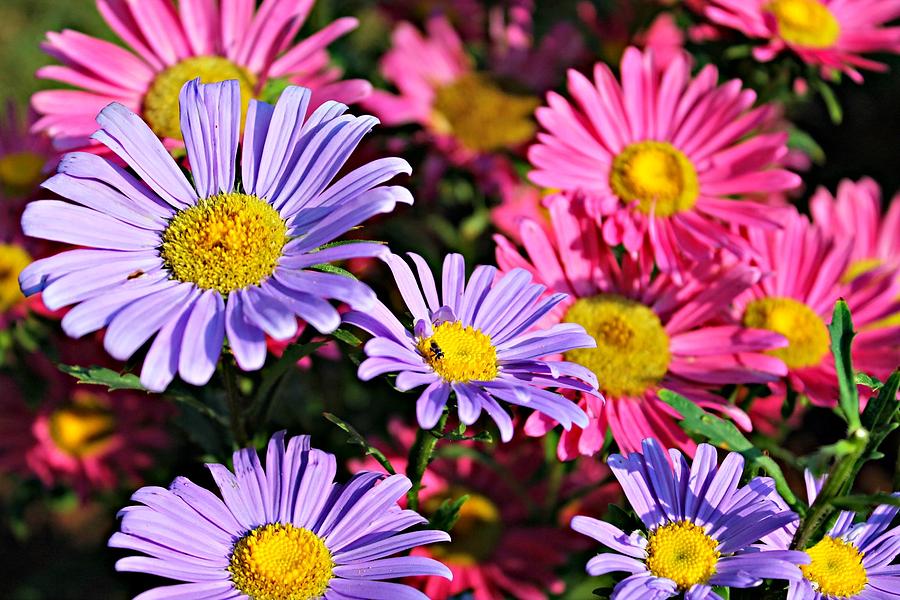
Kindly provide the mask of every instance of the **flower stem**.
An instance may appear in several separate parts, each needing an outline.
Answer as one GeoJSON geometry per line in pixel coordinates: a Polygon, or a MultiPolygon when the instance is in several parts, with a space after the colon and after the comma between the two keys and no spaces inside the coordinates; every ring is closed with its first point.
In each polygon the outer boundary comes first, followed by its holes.
{"type": "Polygon", "coordinates": [[[423,476],[431,461],[437,441],[443,437],[450,410],[445,407],[436,426],[430,430],[418,429],[416,436],[416,440],[410,451],[407,469],[407,476],[413,484],[407,494],[407,505],[410,510],[419,510],[419,493],[421,489],[423,476]]]}
{"type": "Polygon", "coordinates": [[[223,360],[221,364],[221,369],[229,411],[229,419],[231,432],[235,443],[239,448],[247,447],[249,440],[247,435],[244,414],[244,400],[238,388],[235,371],[233,366],[229,360],[223,360]]]}

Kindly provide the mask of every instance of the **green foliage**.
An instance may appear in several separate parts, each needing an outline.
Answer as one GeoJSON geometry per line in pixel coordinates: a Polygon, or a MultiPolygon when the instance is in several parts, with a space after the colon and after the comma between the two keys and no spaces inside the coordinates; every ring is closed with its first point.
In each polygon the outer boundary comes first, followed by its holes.
{"type": "Polygon", "coordinates": [[[445,531],[450,532],[458,520],[460,511],[462,507],[469,498],[469,495],[464,495],[454,500],[447,499],[441,504],[430,519],[430,523],[433,528],[445,531]]]}
{"type": "Polygon", "coordinates": [[[63,372],[76,378],[82,384],[98,385],[106,387],[107,391],[124,390],[134,390],[147,391],[141,384],[138,376],[132,373],[120,373],[107,368],[95,366],[87,367],[63,365],[59,365],[59,369],[63,372]]]}
{"type": "Polygon", "coordinates": [[[854,374],[851,358],[851,347],[854,336],[853,325],[848,305],[844,300],[839,300],[835,305],[831,322],[828,327],[831,340],[831,350],[834,358],[840,393],[838,405],[842,416],[848,424],[850,431],[853,432],[861,426],[859,415],[859,396],[854,374]]]}
{"type": "Polygon", "coordinates": [[[329,412],[322,413],[326,419],[336,425],[349,435],[347,443],[356,445],[362,448],[366,456],[372,456],[391,475],[396,474],[396,471],[388,458],[378,449],[370,445],[362,435],[357,430],[344,420],[329,412]]]}

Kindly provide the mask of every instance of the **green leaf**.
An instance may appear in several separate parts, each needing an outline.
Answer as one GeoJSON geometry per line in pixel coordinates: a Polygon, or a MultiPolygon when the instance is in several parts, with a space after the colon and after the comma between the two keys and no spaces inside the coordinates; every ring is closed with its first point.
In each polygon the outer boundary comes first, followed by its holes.
{"type": "Polygon", "coordinates": [[[877,493],[869,495],[850,495],[831,499],[830,503],[838,508],[856,511],[864,511],[880,505],[900,506],[900,496],[883,493],[877,493]]]}
{"type": "Polygon", "coordinates": [[[881,381],[874,377],[862,372],[857,372],[854,378],[854,382],[859,385],[863,385],[876,392],[883,387],[884,384],[881,381]]]}
{"type": "Polygon", "coordinates": [[[822,98],[825,104],[832,122],[836,125],[842,122],[843,113],[842,108],[838,99],[831,87],[824,81],[818,78],[810,79],[810,82],[822,98]]]}
{"type": "Polygon", "coordinates": [[[900,404],[897,400],[897,393],[900,388],[900,369],[894,371],[879,390],[877,397],[869,401],[862,415],[861,420],[863,426],[870,431],[874,431],[878,426],[887,424],[891,422],[897,413],[900,404]]]}
{"type": "Polygon", "coordinates": [[[349,271],[340,267],[331,264],[325,263],[314,265],[308,268],[320,271],[330,273],[341,275],[347,277],[351,279],[357,279],[356,276],[349,271]]]}
{"type": "Polygon", "coordinates": [[[132,373],[120,373],[107,368],[95,366],[87,367],[64,365],[59,365],[59,370],[78,379],[79,383],[86,384],[105,386],[108,391],[123,390],[135,390],[148,391],[141,385],[139,377],[132,373]]]}
{"type": "Polygon", "coordinates": [[[688,399],[669,390],[660,390],[659,395],[662,400],[674,408],[682,415],[681,426],[689,434],[701,436],[717,447],[727,450],[738,452],[743,455],[748,464],[748,468],[756,468],[761,469],[774,479],[778,491],[784,500],[796,510],[802,511],[803,507],[797,500],[790,488],[779,465],[771,458],[760,451],[740,432],[734,424],[709,413],[688,399]]]}
{"type": "Polygon", "coordinates": [[[288,79],[284,78],[269,78],[260,93],[260,94],[258,99],[269,104],[275,104],[284,90],[288,87],[292,85],[288,79]]]}
{"type": "Polygon", "coordinates": [[[355,239],[349,239],[345,240],[338,240],[321,245],[311,252],[312,253],[322,250],[334,247],[355,244],[362,243],[377,244],[387,246],[386,242],[377,240],[355,239]]]}
{"type": "Polygon", "coordinates": [[[363,448],[365,455],[369,456],[373,456],[386,471],[392,475],[397,474],[389,459],[378,449],[368,444],[365,438],[353,427],[348,423],[330,412],[324,412],[323,415],[326,419],[336,425],[349,435],[348,443],[357,445],[363,448]]]}
{"type": "Polygon", "coordinates": [[[440,506],[431,518],[430,522],[433,528],[445,531],[450,532],[458,520],[460,509],[469,498],[469,495],[464,495],[455,500],[445,500],[440,506]]]}
{"type": "Polygon", "coordinates": [[[799,150],[806,154],[817,164],[823,164],[826,158],[824,150],[821,147],[810,134],[795,127],[789,128],[789,135],[787,144],[791,148],[799,150]]]}
{"type": "Polygon", "coordinates": [[[346,330],[342,329],[338,329],[330,333],[332,337],[353,347],[357,347],[361,346],[363,342],[357,337],[352,333],[346,330]]]}
{"type": "Polygon", "coordinates": [[[859,396],[852,365],[851,352],[852,340],[855,335],[851,315],[847,303],[842,299],[836,302],[833,313],[832,320],[828,328],[831,339],[831,350],[834,358],[840,392],[838,404],[843,417],[848,424],[851,433],[861,426],[859,411],[859,396]]]}

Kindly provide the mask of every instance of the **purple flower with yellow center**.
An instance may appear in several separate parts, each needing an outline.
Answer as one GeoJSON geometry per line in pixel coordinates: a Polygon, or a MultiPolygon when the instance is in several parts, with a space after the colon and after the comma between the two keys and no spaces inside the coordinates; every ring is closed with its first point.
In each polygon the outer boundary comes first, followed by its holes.
{"type": "Polygon", "coordinates": [[[417,402],[418,424],[427,430],[438,424],[451,392],[455,394],[460,422],[474,425],[483,410],[497,423],[503,441],[509,441],[513,434],[512,420],[497,400],[530,408],[557,420],[568,430],[572,425],[587,426],[587,416],[572,400],[546,388],[572,389],[599,396],[595,375],[583,365],[545,358],[578,348],[591,348],[597,345],[579,324],[561,323],[545,329],[536,326],[537,322],[566,297],[564,293],[544,296],[547,287],[533,283],[531,274],[520,268],[499,276],[496,267],[479,265],[466,282],[464,258],[458,254],[448,254],[443,263],[441,296],[429,267],[421,256],[410,253],[420,281],[401,257],[391,254],[385,257],[415,325],[409,331],[388,308],[378,301],[368,312],[352,311],[344,315],[344,321],[358,326],[375,336],[364,347],[367,358],[359,367],[358,376],[366,381],[385,373],[398,373],[395,384],[402,392],[426,385],[417,402]]]}
{"type": "Polygon", "coordinates": [[[74,203],[43,199],[29,204],[21,221],[27,235],[85,247],[35,262],[23,271],[19,281],[25,294],[43,291],[43,302],[51,309],[77,304],[62,320],[63,329],[74,338],[108,326],[103,345],[112,356],[126,360],[155,335],[141,370],[141,384],[154,391],[164,390],[177,373],[188,383],[202,386],[213,376],[225,337],[238,365],[247,371],[261,368],[266,358],[265,334],[281,341],[296,334],[298,316],[324,334],[337,329],[341,317],[328,300],[332,298],[364,311],[376,300],[373,291],[355,279],[322,271],[320,266],[336,260],[383,255],[387,248],[373,243],[329,245],[334,239],[374,215],[391,211],[398,202],[413,202],[406,188],[379,185],[399,173],[410,173],[409,164],[396,157],[370,162],[333,181],[363,136],[378,122],[374,117],[345,115],[346,105],[326,101],[305,119],[311,95],[308,89],[288,86],[275,106],[252,100],[245,119],[240,170],[236,163],[241,126],[241,93],[236,81],[205,85],[194,79],[182,88],[180,121],[194,184],[190,182],[145,122],[122,105],[110,104],[97,117],[101,128],[92,136],[118,155],[139,177],[89,152],[68,154],[61,162],[58,173],[43,186],[74,203]]]}
{"type": "Polygon", "coordinates": [[[121,527],[108,541],[111,547],[133,550],[148,556],[129,556],[116,562],[116,570],[146,573],[184,582],[148,590],[134,600],[156,600],[164,598],[282,600],[379,600],[390,597],[407,600],[428,600],[425,595],[409,587],[384,580],[413,576],[435,575],[451,578],[450,570],[431,558],[393,555],[422,545],[451,540],[447,532],[430,530],[404,531],[428,521],[415,511],[401,509],[397,502],[412,485],[405,476],[361,471],[345,484],[335,483],[336,461],[333,455],[310,447],[309,436],[294,436],[285,447],[283,431],[270,439],[264,470],[254,449],[244,449],[233,453],[234,474],[221,464],[207,465],[221,492],[222,498],[180,476],[168,487],[143,487],[131,497],[142,506],[129,506],[120,511],[121,527]]]}
{"type": "Polygon", "coordinates": [[[654,439],[643,441],[643,454],[611,455],[608,462],[632,507],[646,527],[646,531],[627,533],[612,525],[587,516],[575,516],[572,521],[573,529],[597,540],[613,552],[595,555],[587,564],[587,572],[594,576],[615,572],[625,572],[631,574],[615,586],[611,599],[663,600],[683,593],[686,600],[722,600],[712,586],[740,588],[756,587],[766,579],[800,580],[802,575],[798,564],[808,562],[805,553],[785,550],[763,550],[752,545],[765,536],[797,520],[797,515],[768,497],[774,493],[774,483],[770,478],[756,477],[745,486],[739,486],[744,464],[743,456],[730,452],[718,467],[715,447],[707,444],[699,445],[693,462],[690,466],[682,453],[672,448],[668,456],[654,439]]]}

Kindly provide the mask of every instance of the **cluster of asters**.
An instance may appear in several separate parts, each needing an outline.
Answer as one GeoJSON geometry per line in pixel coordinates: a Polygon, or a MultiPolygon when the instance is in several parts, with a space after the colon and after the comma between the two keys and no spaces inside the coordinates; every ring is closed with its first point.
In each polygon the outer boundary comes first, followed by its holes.
{"type": "MultiPolygon", "coordinates": [[[[120,559],[116,569],[153,574],[179,582],[148,590],[138,598],[291,600],[442,599],[472,590],[476,600],[541,599],[566,587],[554,572],[584,541],[563,527],[533,525],[547,491],[533,480],[544,455],[536,441],[561,425],[556,457],[577,463],[553,491],[559,500],[608,472],[593,456],[615,443],[608,465],[643,526],[631,533],[586,515],[572,518],[572,528],[607,547],[586,565],[592,577],[622,571],[611,598],[719,600],[721,590],[783,580],[790,600],[881,600],[900,597],[900,528],[889,529],[897,507],[879,507],[864,524],[844,512],[825,537],[806,550],[789,550],[798,519],[763,476],[742,484],[743,458],[697,443],[678,426],[680,415],[657,394],[666,388],[746,429],[772,427],[787,394],[800,393],[814,405],[833,406],[838,395],[827,325],[835,300],[846,299],[858,330],[852,357],[857,369],[883,380],[900,362],[900,200],[883,213],[879,187],[867,178],[814,192],[808,217],[784,199],[803,183],[791,165],[779,107],[763,103],[739,80],[723,81],[712,64],[697,70],[665,20],[623,51],[618,72],[595,60],[565,25],[535,41],[532,2],[515,2],[507,9],[460,9],[458,28],[445,13],[428,17],[424,27],[398,22],[379,67],[392,92],[343,76],[330,62],[326,47],[358,24],[344,17],[297,42],[313,0],[96,1],[120,45],[72,31],[49,33],[43,49],[61,63],[39,69],[37,76],[71,86],[35,93],[28,134],[13,117],[0,136],[0,188],[5,198],[0,245],[0,311],[6,324],[33,310],[57,320],[68,337],[98,340],[111,358],[140,360],[140,384],[161,393],[175,381],[206,386],[224,359],[249,372],[264,367],[272,344],[294,340],[307,325],[322,335],[350,325],[369,334],[357,375],[365,381],[388,374],[399,391],[419,390],[414,410],[421,430],[443,427],[449,412],[465,427],[489,420],[500,434],[493,471],[473,460],[438,459],[426,476],[421,513],[433,514],[444,501],[467,497],[451,535],[424,527],[429,519],[399,502],[414,483],[366,462],[346,483],[336,483],[336,457],[282,431],[269,440],[264,469],[254,448],[235,451],[232,467],[208,464],[222,497],[179,476],[169,487],[137,490],[109,544],[142,554],[120,559]],[[413,124],[441,164],[464,169],[502,201],[494,213],[496,265],[467,266],[462,254],[447,253],[438,272],[420,255],[399,256],[380,242],[343,243],[346,233],[415,200],[400,178],[413,170],[404,158],[352,159],[356,149],[379,122],[388,127],[413,124]],[[395,311],[367,285],[330,266],[353,259],[381,259],[406,307],[395,311]],[[488,21],[487,63],[479,66],[467,48],[468,18],[488,21]],[[19,205],[49,173],[40,198],[19,205]],[[353,114],[352,102],[376,116],[353,114]],[[527,161],[527,180],[514,166],[527,161]]],[[[9,380],[4,387],[0,467],[87,489],[113,485],[123,472],[136,480],[162,445],[165,410],[137,396],[89,394],[60,383],[36,411],[9,380]]],[[[900,49],[900,29],[883,26],[900,14],[895,0],[689,1],[721,35],[729,28],[762,40],[753,53],[761,61],[787,50],[829,74],[881,68],[863,52],[900,49]]],[[[597,486],[567,510],[600,514],[610,491],[597,486]]],[[[400,468],[416,433],[395,423],[393,463],[400,468]]]]}

